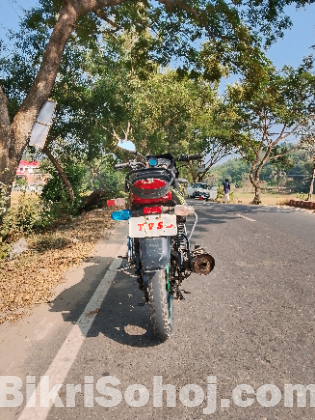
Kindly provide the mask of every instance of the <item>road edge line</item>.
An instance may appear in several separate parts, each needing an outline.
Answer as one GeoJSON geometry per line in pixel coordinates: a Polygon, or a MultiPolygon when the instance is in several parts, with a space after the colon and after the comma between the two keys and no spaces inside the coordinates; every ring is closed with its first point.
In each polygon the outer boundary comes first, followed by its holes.
{"type": "MultiPolygon", "coordinates": [[[[63,384],[93,323],[97,315],[96,309],[99,308],[104,300],[122,262],[122,258],[115,258],[106,272],[78,320],[73,326],[46,372],[43,376],[49,377],[49,388],[51,389],[56,385],[63,384]]],[[[51,398],[47,407],[25,407],[18,418],[18,420],[45,420],[54,402],[51,398]]],[[[31,398],[35,395],[37,404],[41,403],[38,396],[45,397],[40,391],[41,383],[39,382],[31,398]]],[[[126,243],[119,248],[117,255],[122,255],[126,250],[126,243]]]]}

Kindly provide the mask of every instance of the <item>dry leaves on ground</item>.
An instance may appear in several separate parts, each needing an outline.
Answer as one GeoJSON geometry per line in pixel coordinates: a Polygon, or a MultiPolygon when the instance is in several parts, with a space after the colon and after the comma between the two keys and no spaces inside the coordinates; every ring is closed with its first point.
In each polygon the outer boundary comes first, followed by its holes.
{"type": "Polygon", "coordinates": [[[29,249],[12,261],[0,263],[0,324],[7,320],[13,320],[19,317],[35,304],[47,302],[52,298],[54,287],[63,280],[63,274],[71,267],[78,264],[90,255],[95,243],[100,239],[111,226],[110,212],[106,209],[98,209],[75,218],[71,223],[63,225],[51,232],[31,235],[27,239],[29,249]]]}

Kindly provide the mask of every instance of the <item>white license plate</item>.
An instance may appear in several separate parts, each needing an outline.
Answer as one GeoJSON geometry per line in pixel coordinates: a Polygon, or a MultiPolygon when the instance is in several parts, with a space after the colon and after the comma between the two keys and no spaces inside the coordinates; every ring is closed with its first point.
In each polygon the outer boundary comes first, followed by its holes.
{"type": "Polygon", "coordinates": [[[155,237],[164,236],[173,236],[177,234],[177,230],[176,215],[162,214],[155,214],[157,215],[152,215],[136,217],[131,217],[129,220],[129,236],[133,238],[155,237]]]}

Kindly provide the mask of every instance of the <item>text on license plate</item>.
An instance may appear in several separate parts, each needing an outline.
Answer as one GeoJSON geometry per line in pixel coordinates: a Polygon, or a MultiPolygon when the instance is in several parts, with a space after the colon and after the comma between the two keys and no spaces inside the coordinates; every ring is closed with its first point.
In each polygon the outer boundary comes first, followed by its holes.
{"type": "Polygon", "coordinates": [[[156,215],[152,215],[136,217],[131,217],[129,220],[129,236],[133,238],[153,237],[164,236],[173,236],[177,234],[177,230],[176,215],[162,214],[158,214],[156,215]]]}

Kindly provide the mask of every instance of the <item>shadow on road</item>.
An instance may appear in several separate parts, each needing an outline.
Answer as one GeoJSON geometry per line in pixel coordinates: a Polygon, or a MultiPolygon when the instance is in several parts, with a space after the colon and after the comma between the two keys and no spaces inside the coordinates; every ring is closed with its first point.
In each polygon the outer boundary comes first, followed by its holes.
{"type": "MultiPolygon", "coordinates": [[[[96,337],[101,334],[124,345],[136,347],[150,347],[158,345],[162,342],[154,335],[152,326],[150,320],[149,308],[143,297],[143,293],[138,288],[138,284],[135,277],[131,277],[125,272],[118,271],[116,276],[100,308],[94,308],[99,311],[88,333],[87,338],[92,337],[96,337]]],[[[81,281],[65,290],[56,297],[51,303],[51,312],[61,312],[65,322],[76,323],[84,310],[104,275],[111,260],[106,258],[98,258],[98,263],[85,268],[84,272],[84,276],[81,281]]]]}

